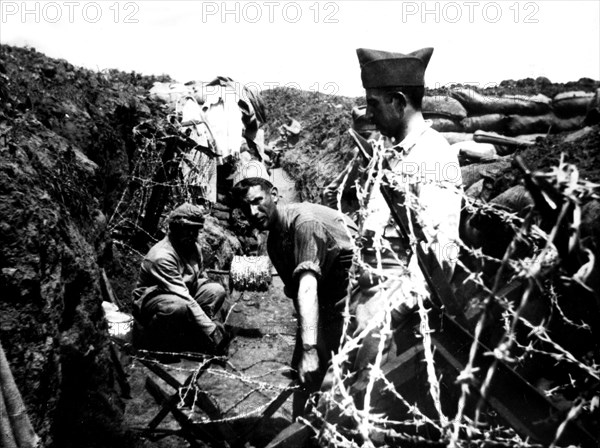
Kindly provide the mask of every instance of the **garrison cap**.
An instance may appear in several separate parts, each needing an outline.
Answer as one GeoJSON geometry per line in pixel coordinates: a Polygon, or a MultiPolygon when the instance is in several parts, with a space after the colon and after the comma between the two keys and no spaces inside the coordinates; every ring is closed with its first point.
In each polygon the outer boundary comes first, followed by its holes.
{"type": "Polygon", "coordinates": [[[184,203],[173,210],[168,218],[169,225],[174,224],[187,226],[202,227],[205,219],[205,210],[203,207],[189,203],[184,203]]]}
{"type": "Polygon", "coordinates": [[[361,69],[361,77],[364,89],[406,86],[424,86],[424,74],[434,49],[429,47],[412,52],[408,54],[395,53],[377,50],[360,48],[356,50],[361,69]]]}
{"type": "Polygon", "coordinates": [[[240,164],[237,169],[233,176],[233,186],[237,185],[240,181],[247,179],[256,178],[260,178],[268,181],[272,183],[272,180],[270,179],[268,171],[266,167],[261,161],[253,159],[247,162],[240,164]]]}

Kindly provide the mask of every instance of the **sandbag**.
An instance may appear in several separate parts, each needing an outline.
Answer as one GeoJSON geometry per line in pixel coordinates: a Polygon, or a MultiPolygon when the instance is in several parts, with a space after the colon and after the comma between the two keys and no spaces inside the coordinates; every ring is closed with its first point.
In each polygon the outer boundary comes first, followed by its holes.
{"type": "Polygon", "coordinates": [[[454,143],[450,148],[458,153],[460,163],[461,162],[477,162],[495,160],[498,158],[497,152],[495,146],[490,143],[480,143],[473,141],[454,143]]]}
{"type": "Polygon", "coordinates": [[[473,134],[471,133],[457,132],[441,132],[442,136],[447,140],[450,145],[461,142],[466,141],[473,141],[473,134]]]}
{"type": "Polygon", "coordinates": [[[551,110],[551,99],[541,94],[533,96],[518,95],[494,96],[490,96],[482,95],[472,89],[466,88],[457,88],[450,91],[450,95],[461,103],[466,109],[470,115],[497,114],[510,114],[537,115],[546,113],[551,110]]]}
{"type": "Polygon", "coordinates": [[[439,132],[460,132],[464,130],[459,122],[448,118],[440,117],[435,117],[427,120],[431,122],[431,128],[439,132]]]}
{"type": "Polygon", "coordinates": [[[505,158],[501,158],[496,161],[489,163],[479,163],[460,167],[463,181],[463,188],[467,189],[476,182],[485,176],[490,177],[495,177],[511,167],[511,160],[510,156],[505,158]]]}
{"type": "Polygon", "coordinates": [[[571,117],[586,114],[588,107],[593,100],[594,96],[594,92],[574,91],[564,92],[556,95],[552,101],[552,108],[555,114],[560,117],[571,117]]]}
{"type": "Polygon", "coordinates": [[[534,207],[534,202],[532,197],[528,190],[522,185],[515,185],[492,199],[490,202],[504,207],[515,213],[523,213],[534,207]]]}
{"type": "Polygon", "coordinates": [[[487,114],[489,115],[484,115],[468,117],[462,120],[461,124],[465,132],[474,132],[478,130],[504,133],[506,126],[506,116],[501,114],[487,114]]]}
{"type": "Polygon", "coordinates": [[[169,103],[175,103],[185,96],[191,95],[190,88],[183,84],[179,83],[158,82],[154,82],[153,87],[150,89],[149,94],[150,98],[156,99],[168,104],[169,103]]]}
{"type": "Polygon", "coordinates": [[[584,118],[580,116],[564,119],[557,117],[550,112],[549,114],[538,116],[528,116],[510,115],[507,120],[506,125],[506,135],[512,136],[516,136],[524,134],[544,133],[557,133],[575,130],[581,128],[584,118]]]}
{"type": "Polygon", "coordinates": [[[597,89],[595,94],[587,108],[586,115],[584,122],[585,125],[588,126],[594,125],[600,123],[600,89],[597,89]]]}
{"type": "Polygon", "coordinates": [[[568,133],[563,139],[563,143],[572,143],[582,139],[584,139],[593,134],[595,131],[594,127],[588,126],[573,132],[568,133]]]}
{"type": "Polygon", "coordinates": [[[476,182],[467,189],[466,189],[465,193],[470,199],[480,200],[484,202],[488,202],[494,194],[495,179],[486,176],[476,182]]]}
{"type": "Polygon", "coordinates": [[[468,188],[466,189],[465,194],[469,197],[475,199],[479,199],[480,196],[483,189],[484,179],[480,179],[468,188]]]}
{"type": "Polygon", "coordinates": [[[435,95],[437,96],[426,96],[423,98],[422,111],[425,118],[441,117],[452,118],[450,119],[460,120],[467,117],[467,111],[459,101],[449,96],[435,95]]]}

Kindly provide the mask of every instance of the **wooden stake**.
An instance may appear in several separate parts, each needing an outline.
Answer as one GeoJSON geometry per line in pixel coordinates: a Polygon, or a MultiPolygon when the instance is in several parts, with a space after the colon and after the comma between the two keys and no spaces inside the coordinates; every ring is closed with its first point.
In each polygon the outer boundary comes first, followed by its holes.
{"type": "Polygon", "coordinates": [[[10,421],[14,437],[19,448],[34,448],[38,446],[40,440],[32,426],[23,403],[21,395],[16,385],[1,343],[0,344],[0,382],[7,414],[10,421]]]}
{"type": "Polygon", "coordinates": [[[18,448],[16,443],[10,422],[4,401],[4,397],[1,388],[0,390],[0,448],[18,448]]]}
{"type": "Polygon", "coordinates": [[[120,301],[116,295],[113,290],[109,279],[106,273],[104,267],[101,270],[101,278],[103,290],[106,294],[107,301],[111,302],[117,306],[119,310],[124,309],[120,301]]]}

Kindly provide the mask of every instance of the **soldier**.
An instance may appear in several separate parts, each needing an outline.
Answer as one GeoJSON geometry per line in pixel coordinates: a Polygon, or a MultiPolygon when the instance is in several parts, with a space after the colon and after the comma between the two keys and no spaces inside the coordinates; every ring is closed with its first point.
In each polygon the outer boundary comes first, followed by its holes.
{"type": "MultiPolygon", "coordinates": [[[[458,234],[461,205],[461,174],[457,156],[450,150],[449,145],[443,136],[429,127],[422,114],[421,107],[424,94],[424,76],[426,68],[433,52],[433,48],[425,48],[407,55],[367,49],[358,49],[357,53],[361,68],[361,75],[367,102],[366,119],[372,122],[381,133],[393,142],[394,146],[383,155],[390,170],[396,189],[403,190],[407,199],[418,202],[418,218],[447,277],[451,277],[456,259],[458,234]]],[[[408,267],[413,275],[422,278],[415,256],[408,259],[395,224],[391,219],[390,210],[378,186],[374,186],[370,196],[363,228],[364,245],[363,258],[365,262],[375,268],[377,247],[386,247],[381,252],[383,267],[396,271],[408,267]]],[[[379,273],[370,271],[366,277],[377,277],[379,273]]]]}
{"type": "MultiPolygon", "coordinates": [[[[347,214],[356,222],[358,219],[356,213],[359,208],[356,192],[355,181],[359,176],[360,172],[360,168],[366,165],[357,148],[355,148],[355,154],[353,159],[339,175],[334,180],[324,187],[321,197],[321,203],[331,208],[338,209],[338,196],[342,187],[340,202],[341,211],[347,214]]],[[[376,129],[375,125],[366,119],[366,106],[357,106],[352,109],[352,129],[365,139],[376,141],[380,139],[380,134],[376,129]]]]}
{"type": "MultiPolygon", "coordinates": [[[[382,157],[384,161],[380,166],[385,169],[386,177],[404,196],[407,204],[411,204],[410,213],[414,213],[448,278],[452,275],[458,248],[456,244],[461,206],[461,177],[457,156],[450,150],[448,142],[424,120],[421,110],[422,99],[424,95],[424,73],[434,49],[426,48],[406,55],[367,49],[357,49],[363,85],[366,90],[367,105],[365,118],[375,125],[380,132],[393,143],[393,148],[384,148],[374,157],[382,157]]],[[[410,377],[412,368],[419,369],[424,364],[418,356],[407,356],[400,369],[397,363],[403,354],[410,353],[419,340],[414,329],[418,323],[417,296],[428,297],[425,279],[410,248],[402,238],[391,216],[390,209],[381,192],[379,179],[372,184],[362,227],[361,261],[358,271],[359,287],[351,297],[350,312],[353,318],[348,331],[348,337],[362,337],[359,348],[351,352],[345,365],[349,371],[347,385],[357,407],[361,408],[379,351],[383,347],[381,362],[376,368],[388,375],[388,381],[394,383],[397,379],[394,375],[410,377]],[[390,311],[390,335],[384,327],[384,316],[390,311]],[[364,332],[371,325],[371,331],[364,332]],[[386,342],[381,345],[382,336],[386,342]]],[[[371,392],[369,407],[371,412],[393,419],[402,417],[406,408],[385,391],[385,384],[377,380],[371,392]]],[[[331,369],[324,380],[322,390],[329,390],[335,379],[331,369]]],[[[411,400],[421,400],[423,391],[418,388],[406,391],[411,400]]],[[[343,424],[343,416],[334,417],[335,411],[329,418],[330,422],[343,424]]]]}
{"type": "Polygon", "coordinates": [[[279,204],[278,192],[269,179],[266,168],[259,161],[252,161],[239,168],[234,177],[233,193],[251,225],[261,231],[268,230],[267,252],[285,287],[286,296],[292,298],[299,317],[299,324],[292,364],[305,388],[304,392],[294,395],[294,416],[302,414],[308,394],[317,390],[321,383],[332,353],[338,350],[343,326],[342,314],[348,289],[349,273],[354,253],[354,243],[352,235],[357,230],[353,222],[341,213],[321,205],[307,203],[279,204]]]}
{"type": "Polygon", "coordinates": [[[227,300],[225,289],[218,283],[210,282],[203,272],[203,265],[201,251],[198,241],[198,232],[203,227],[205,211],[202,207],[191,204],[183,204],[172,211],[168,219],[169,231],[167,236],[153,246],[143,260],[138,283],[134,293],[134,314],[143,327],[148,346],[154,350],[175,351],[194,350],[222,354],[228,341],[223,324],[230,306],[227,300]]]}

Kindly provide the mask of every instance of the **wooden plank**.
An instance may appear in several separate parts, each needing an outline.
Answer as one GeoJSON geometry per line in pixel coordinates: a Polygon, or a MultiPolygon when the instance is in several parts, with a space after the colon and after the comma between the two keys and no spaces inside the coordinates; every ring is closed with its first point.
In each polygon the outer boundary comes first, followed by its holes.
{"type": "Polygon", "coordinates": [[[299,384],[299,380],[293,380],[279,395],[265,410],[262,414],[260,421],[268,418],[272,416],[294,392],[293,388],[299,384]]]}
{"type": "Polygon", "coordinates": [[[160,406],[167,405],[173,416],[180,426],[182,430],[183,435],[193,448],[203,448],[206,446],[199,443],[197,439],[219,446],[228,446],[227,444],[215,438],[211,433],[200,427],[195,426],[183,412],[174,404],[169,404],[169,395],[151,378],[147,376],[146,383],[146,388],[160,406]]]}
{"type": "MultiPolygon", "coordinates": [[[[505,363],[499,361],[496,376],[489,390],[488,403],[512,426],[523,436],[548,443],[552,442],[557,429],[565,415],[549,400],[505,363]],[[521,410],[519,417],[512,413],[511,409],[521,410]]],[[[431,327],[438,330],[432,336],[441,353],[446,354],[446,360],[453,366],[464,366],[468,360],[469,349],[474,342],[473,336],[466,330],[465,319],[451,288],[435,255],[430,249],[425,250],[421,244],[416,243],[416,256],[431,293],[431,302],[436,312],[429,313],[431,327]]],[[[405,210],[403,193],[392,189],[385,175],[381,190],[392,216],[400,230],[401,238],[405,241],[409,241],[409,220],[405,210]]],[[[580,422],[571,422],[561,439],[561,443],[581,444],[592,447],[596,441],[591,432],[583,427],[580,422]]],[[[477,341],[478,347],[476,365],[479,369],[475,376],[482,377],[495,358],[482,355],[492,351],[477,341]]],[[[373,154],[371,144],[355,132],[351,131],[352,136],[358,145],[364,158],[369,161],[373,154]]],[[[418,242],[427,241],[419,224],[413,219],[414,236],[418,242]]],[[[541,189],[532,187],[532,178],[522,166],[530,192],[535,193],[541,189]]],[[[545,189],[557,194],[550,185],[545,189]]]]}
{"type": "MultiPolygon", "coordinates": [[[[209,418],[217,420],[222,419],[223,415],[218,405],[195,383],[192,387],[199,392],[195,395],[194,393],[196,406],[206,413],[209,418]]],[[[176,390],[178,391],[184,386],[179,381],[163,369],[158,364],[150,362],[146,360],[139,360],[145,365],[154,373],[176,390]]],[[[214,425],[225,440],[232,441],[236,439],[237,435],[229,423],[225,422],[219,422],[214,425]]]]}
{"type": "MultiPolygon", "coordinates": [[[[176,392],[168,398],[168,402],[162,404],[162,406],[160,410],[152,420],[148,424],[148,430],[155,430],[168,414],[173,406],[180,400],[180,396],[178,392],[176,392]]],[[[191,382],[193,375],[190,375],[184,384],[184,387],[188,386],[191,382]]]]}
{"type": "Polygon", "coordinates": [[[282,431],[268,444],[266,448],[304,448],[309,440],[314,435],[314,431],[308,426],[299,422],[293,423],[282,431]]]}
{"type": "Polygon", "coordinates": [[[139,361],[147,367],[151,371],[173,388],[177,390],[182,386],[181,383],[167,372],[156,362],[140,358],[139,361]]]}
{"type": "Polygon", "coordinates": [[[116,377],[118,382],[121,389],[121,395],[125,398],[131,398],[131,388],[128,380],[127,375],[122,365],[116,346],[111,341],[109,344],[109,348],[112,361],[116,371],[116,377]]]}
{"type": "Polygon", "coordinates": [[[294,391],[295,390],[291,389],[299,384],[299,380],[293,380],[279,395],[263,412],[257,422],[247,431],[238,437],[238,440],[245,442],[248,437],[267,419],[273,415],[285,402],[294,391]]]}
{"type": "Polygon", "coordinates": [[[105,293],[107,301],[108,301],[116,305],[120,311],[121,310],[124,309],[122,304],[115,293],[112,287],[109,279],[104,268],[101,268],[101,277],[102,291],[105,293]]]}
{"type": "MultiPolygon", "coordinates": [[[[488,405],[495,410],[502,419],[522,435],[543,443],[551,443],[558,427],[565,418],[565,412],[561,411],[540,392],[505,363],[499,361],[494,381],[490,388],[487,400],[488,405]]],[[[439,310],[433,309],[429,314],[431,328],[443,328],[443,331],[431,333],[432,341],[439,355],[459,373],[468,362],[470,348],[474,341],[473,337],[449,317],[439,310]]],[[[586,428],[579,422],[570,422],[561,438],[561,444],[569,444],[585,446],[593,446],[597,442],[593,432],[586,428]]],[[[477,384],[481,384],[494,357],[487,355],[492,350],[478,342],[478,347],[475,365],[480,369],[473,374],[477,384]]],[[[479,399],[478,388],[472,387],[471,399],[479,399]]]]}

